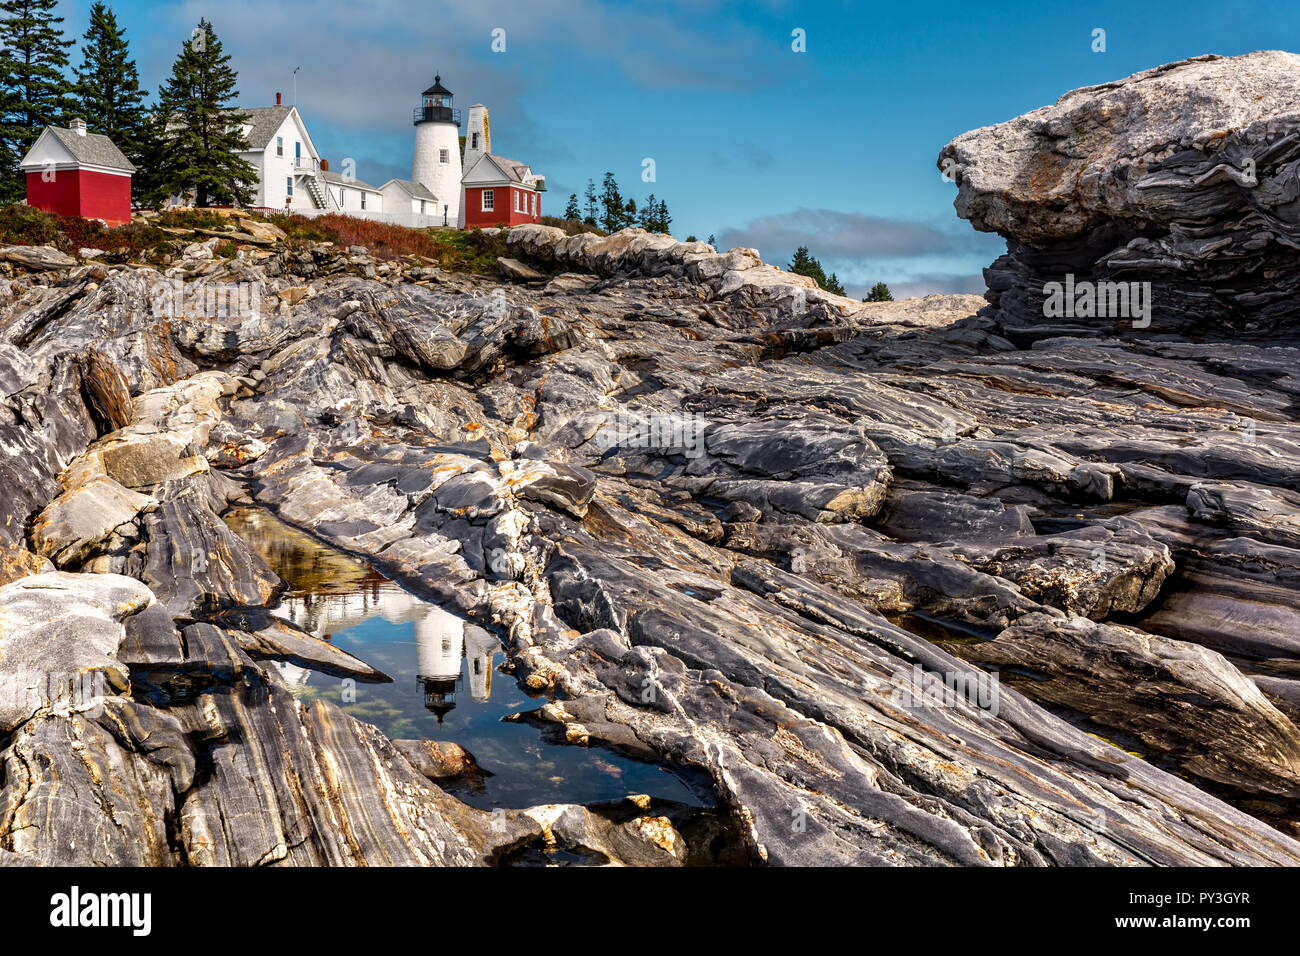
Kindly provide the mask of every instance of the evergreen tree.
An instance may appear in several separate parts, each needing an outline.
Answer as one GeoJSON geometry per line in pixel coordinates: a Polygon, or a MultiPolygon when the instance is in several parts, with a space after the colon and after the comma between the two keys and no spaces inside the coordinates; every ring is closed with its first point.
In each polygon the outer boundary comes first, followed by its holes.
{"type": "Polygon", "coordinates": [[[0,200],[17,201],[25,195],[25,184],[16,167],[47,125],[63,124],[72,105],[70,86],[65,73],[68,63],[67,50],[73,42],[64,40],[61,27],[64,18],[53,15],[57,0],[4,0],[0,5],[0,51],[0,135],[0,200]]]}
{"type": "Polygon", "coordinates": [[[655,232],[669,234],[672,219],[665,200],[660,200],[654,217],[655,223],[655,232]]]}
{"type": "Polygon", "coordinates": [[[714,234],[710,234],[706,241],[708,245],[716,247],[716,240],[714,234]]]}
{"type": "Polygon", "coordinates": [[[637,206],[634,199],[629,198],[625,205],[621,228],[637,225],[638,220],[638,215],[637,206]]]}
{"type": "Polygon", "coordinates": [[[571,193],[564,211],[564,219],[569,220],[578,220],[582,218],[576,194],[571,193]]]}
{"type": "Polygon", "coordinates": [[[893,295],[886,283],[878,282],[873,285],[868,294],[862,301],[869,302],[882,302],[893,301],[893,295]]]}
{"type": "Polygon", "coordinates": [[[89,27],[84,37],[82,65],[78,71],[75,92],[78,112],[91,130],[108,136],[126,156],[134,161],[138,158],[144,120],[143,93],[140,89],[136,64],[130,57],[123,29],[119,28],[112,9],[97,0],[91,7],[89,27]]]}
{"type": "Polygon", "coordinates": [[[198,206],[250,203],[258,177],[255,168],[236,154],[250,147],[240,128],[249,118],[227,105],[237,96],[237,76],[210,23],[202,18],[191,39],[187,40],[174,63],[171,78],[160,88],[158,110],[161,115],[164,159],[157,178],[149,192],[148,201],[157,202],[192,189],[198,206]]]}
{"type": "Polygon", "coordinates": [[[604,176],[602,192],[600,199],[603,211],[600,222],[601,227],[607,232],[614,232],[622,228],[625,205],[613,173],[607,171],[604,176]]]}
{"type": "Polygon", "coordinates": [[[657,203],[653,193],[647,197],[645,202],[641,207],[638,213],[636,224],[650,232],[658,232],[656,219],[657,203]]]}
{"type": "Polygon", "coordinates": [[[788,272],[812,277],[819,288],[838,294],[844,294],[844,290],[837,277],[834,273],[828,278],[824,272],[822,265],[815,257],[811,256],[806,246],[800,246],[796,251],[792,260],[787,267],[788,272]]]}
{"type": "Polygon", "coordinates": [[[786,271],[815,278],[820,286],[826,277],[819,262],[811,256],[807,246],[799,246],[796,251],[786,271]]]}
{"type": "Polygon", "coordinates": [[[585,191],[585,202],[586,214],[584,218],[584,223],[591,226],[597,226],[597,221],[596,217],[597,209],[597,196],[593,180],[589,179],[585,191]]]}

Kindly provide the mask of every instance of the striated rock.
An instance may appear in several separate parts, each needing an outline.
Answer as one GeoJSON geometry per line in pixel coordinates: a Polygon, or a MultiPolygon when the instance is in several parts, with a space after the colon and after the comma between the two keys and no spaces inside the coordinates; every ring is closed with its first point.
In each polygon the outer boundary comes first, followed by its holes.
{"type": "Polygon", "coordinates": [[[140,582],[117,575],[77,575],[54,572],[27,577],[0,588],[0,658],[4,693],[0,695],[0,732],[11,731],[34,717],[58,709],[64,712],[101,708],[104,696],[127,686],[127,674],[116,659],[116,651],[124,635],[122,621],[152,604],[153,596],[140,582]]]}
{"type": "Polygon", "coordinates": [[[61,567],[82,563],[117,530],[129,526],[132,538],[136,535],[135,521],[139,515],[156,510],[159,504],[155,498],[129,490],[111,478],[98,476],[58,496],[37,518],[30,532],[37,553],[49,558],[61,567]]]}
{"type": "Polygon", "coordinates": [[[1184,642],[1144,634],[1127,627],[1094,623],[1078,617],[1064,620],[1031,613],[989,642],[961,646],[962,658],[1032,674],[1034,697],[1071,707],[1100,725],[1126,731],[1151,750],[1179,757],[1182,764],[1202,778],[1247,789],[1293,797],[1300,793],[1300,732],[1219,653],[1184,642]],[[1234,745],[1203,748],[1201,740],[1235,740],[1234,745]],[[1126,687],[1129,676],[1141,673],[1141,681],[1126,687]]]}
{"type": "Polygon", "coordinates": [[[546,276],[529,266],[513,258],[498,257],[497,264],[500,275],[507,280],[521,282],[544,280],[546,276]]]}
{"type": "MultiPolygon", "coordinates": [[[[1300,234],[1295,166],[1300,154],[1300,111],[1296,109],[1299,57],[1279,51],[1261,51],[1237,57],[1201,56],[1151,69],[1111,83],[1072,91],[1053,104],[997,125],[965,133],[943,148],[938,165],[959,185],[955,209],[982,231],[997,232],[1008,239],[1008,252],[985,271],[995,317],[1005,335],[1020,342],[1060,335],[1151,335],[1192,332],[1255,336],[1295,329],[1291,302],[1300,284],[1293,253],[1300,234]],[[1046,283],[1064,283],[1111,283],[1148,282],[1150,293],[1146,314],[1103,315],[1054,310],[1046,283]]],[[[1104,294],[1118,302],[1119,286],[1104,294]]]]}
{"type": "Polygon", "coordinates": [[[101,435],[126,426],[133,418],[134,412],[128,383],[124,374],[112,359],[100,351],[92,349],[85,358],[82,368],[82,388],[86,405],[101,435]]]}
{"type": "MultiPolygon", "coordinates": [[[[0,544],[32,556],[57,499],[110,478],[159,502],[101,535],[49,537],[95,570],[128,574],[155,594],[91,645],[120,678],[99,714],[22,708],[1,753],[0,846],[22,860],[262,865],[618,863],[820,865],[1300,865],[1294,818],[1300,643],[1296,348],[1272,341],[1199,341],[1195,308],[1157,334],[1016,324],[1013,293],[991,269],[995,307],[978,316],[963,297],[865,305],[826,294],[738,249],[723,252],[632,229],[605,238],[525,225],[504,232],[513,255],[563,271],[542,289],[442,273],[435,289],[324,244],[258,259],[194,259],[184,269],[312,295],[253,316],[154,320],[147,306],[156,270],[105,266],[107,279],[60,272],[0,308],[0,477],[15,489],[0,521],[0,544]],[[716,813],[636,796],[602,805],[470,808],[431,778],[464,758],[425,741],[395,743],[326,703],[296,700],[269,660],[374,681],[380,672],[273,618],[281,581],[220,518],[231,504],[255,504],[503,638],[510,675],[544,702],[524,718],[557,745],[611,748],[678,773],[716,813]],[[103,435],[105,400],[85,383],[90,350],[106,355],[131,386],[131,419],[103,435]],[[111,772],[89,776],[69,758],[74,741],[111,772]]],[[[1084,126],[1087,150],[1112,164],[1077,176],[1093,193],[1044,192],[1029,149],[979,161],[1007,166],[1007,181],[971,172],[972,210],[1051,253],[1033,268],[1075,264],[1068,242],[1108,243],[1116,228],[1192,228],[1130,184],[1145,153],[1099,122],[1084,126]],[[993,209],[1010,190],[1024,218],[993,209]]],[[[1078,93],[1069,108],[1086,117],[1147,80],[1078,93]]],[[[1228,93],[1211,83],[1186,118],[1209,127],[1228,93]]],[[[1179,70],[1213,66],[1207,59],[1148,78],[1177,93],[1179,70]]],[[[1270,259],[1264,286],[1289,282],[1290,262],[1270,259]]],[[[1155,115],[1149,141],[1169,131],[1155,115]]]]}
{"type": "Polygon", "coordinates": [[[14,263],[35,271],[66,268],[76,265],[76,259],[50,246],[0,246],[0,260],[14,263]]]}

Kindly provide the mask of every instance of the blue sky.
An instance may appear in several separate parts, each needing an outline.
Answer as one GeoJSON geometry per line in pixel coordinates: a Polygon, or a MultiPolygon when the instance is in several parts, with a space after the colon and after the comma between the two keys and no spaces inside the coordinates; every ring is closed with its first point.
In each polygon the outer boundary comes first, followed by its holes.
{"type": "MultiPolygon", "coordinates": [[[[719,246],[754,245],[767,261],[783,264],[802,242],[857,295],[878,279],[900,292],[983,291],[980,269],[1004,249],[999,237],[977,234],[952,212],[953,187],[934,168],[938,151],[954,136],[1052,102],[1067,90],[1120,77],[1190,55],[1299,48],[1300,3],[1273,0],[1085,3],[977,2],[849,3],[575,0],[564,2],[293,0],[224,0],[220,3],[119,0],[111,4],[125,26],[145,84],[155,92],[199,16],[210,18],[240,74],[241,106],[269,105],[278,89],[291,99],[293,68],[298,67],[297,101],[320,152],[334,163],[352,157],[359,177],[375,184],[411,174],[411,111],[437,71],[462,107],[481,101],[490,109],[494,151],[528,163],[548,177],[547,212],[559,214],[568,195],[609,170],[638,202],[650,191],[669,202],[676,237],[716,235],[719,246]],[[1091,51],[1093,29],[1106,30],[1106,53],[1091,51]],[[645,158],[654,159],[656,182],[641,182],[645,158]],[[791,49],[796,28],[805,31],[806,52],[791,49]],[[491,49],[496,29],[505,30],[505,52],[491,49]]],[[[84,33],[90,0],[60,3],[68,36],[84,33]]]]}

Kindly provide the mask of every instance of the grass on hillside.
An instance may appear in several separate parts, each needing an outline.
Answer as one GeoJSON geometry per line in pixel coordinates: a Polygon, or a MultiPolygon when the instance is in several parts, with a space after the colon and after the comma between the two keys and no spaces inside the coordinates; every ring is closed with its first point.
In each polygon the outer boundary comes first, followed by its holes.
{"type": "MultiPolygon", "coordinates": [[[[345,252],[349,246],[363,246],[371,256],[384,261],[412,255],[430,260],[446,271],[477,274],[495,274],[497,257],[511,255],[502,232],[491,236],[478,229],[466,231],[439,228],[415,229],[335,214],[311,218],[280,213],[271,215],[251,214],[252,218],[275,224],[288,235],[288,247],[298,250],[319,242],[330,242],[345,252]]],[[[92,220],[62,216],[23,205],[0,206],[0,245],[50,245],[74,255],[86,247],[104,250],[106,262],[134,261],[160,263],[166,255],[176,256],[193,239],[169,234],[166,229],[222,229],[238,227],[230,218],[208,209],[165,210],[148,221],[138,220],[125,226],[109,227],[92,220]]],[[[232,241],[220,247],[217,254],[233,259],[237,248],[232,241]]],[[[587,226],[574,231],[591,231],[587,226]]]]}

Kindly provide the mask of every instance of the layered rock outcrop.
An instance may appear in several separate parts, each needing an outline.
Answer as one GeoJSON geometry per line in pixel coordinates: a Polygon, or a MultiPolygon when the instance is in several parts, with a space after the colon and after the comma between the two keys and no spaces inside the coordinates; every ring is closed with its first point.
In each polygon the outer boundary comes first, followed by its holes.
{"type": "MultiPolygon", "coordinates": [[[[529,225],[506,233],[518,284],[440,273],[428,264],[257,242],[230,261],[202,255],[203,243],[167,272],[13,259],[15,295],[0,307],[0,474],[15,486],[0,519],[0,669],[103,673],[98,710],[28,693],[0,725],[0,850],[6,862],[296,864],[524,862],[558,844],[590,862],[941,865],[1300,864],[1300,535],[1297,349],[1265,340],[1204,341],[1205,313],[1187,309],[1159,335],[1040,334],[1001,287],[990,310],[955,296],[868,305],[825,294],[741,249],[724,252],[634,230],[599,238],[529,225]],[[512,679],[546,699],[521,719],[569,746],[603,747],[675,769],[716,809],[703,814],[634,794],[612,804],[471,809],[439,785],[473,763],[453,741],[392,741],[328,703],[297,701],[270,661],[373,682],[387,675],[269,614],[280,580],[219,517],[231,504],[259,504],[502,638],[512,679]],[[256,283],[263,308],[253,315],[154,315],[152,289],[175,280],[256,283]],[[54,638],[94,631],[71,647],[54,638]],[[74,595],[50,609],[52,589],[74,595]]],[[[986,160],[985,137],[971,133],[962,187],[980,221],[1043,246],[1148,215],[1153,185],[1130,196],[1110,172],[1076,195],[1022,182],[1027,155],[986,160]]],[[[1189,71],[1257,61],[1198,61],[1063,99],[1081,116],[1189,71]]],[[[1148,153],[1115,117],[1111,144],[1092,126],[1086,149],[1122,169],[1148,153]]],[[[1206,125],[1235,116],[1210,89],[1186,115],[1206,125]]],[[[1199,275],[1225,295],[1215,264],[1199,275]]]]}
{"type": "Polygon", "coordinates": [[[1148,70],[1118,81],[1068,92],[1054,104],[997,125],[964,133],[940,153],[939,166],[958,186],[956,210],[979,230],[999,233],[1008,240],[1008,252],[985,270],[990,299],[1004,334],[1021,343],[1061,335],[1100,337],[1119,334],[1147,337],[1187,333],[1242,338],[1295,335],[1300,272],[1295,263],[1300,234],[1300,57],[1281,51],[1261,51],[1237,57],[1202,56],[1148,70]],[[1148,314],[1104,312],[1136,283],[1149,283],[1148,314]],[[1098,293],[1108,303],[1086,303],[1079,297],[1088,283],[1114,283],[1098,293]],[[1051,299],[1057,290],[1066,298],[1059,309],[1051,299]]]}

